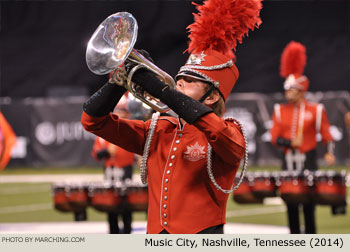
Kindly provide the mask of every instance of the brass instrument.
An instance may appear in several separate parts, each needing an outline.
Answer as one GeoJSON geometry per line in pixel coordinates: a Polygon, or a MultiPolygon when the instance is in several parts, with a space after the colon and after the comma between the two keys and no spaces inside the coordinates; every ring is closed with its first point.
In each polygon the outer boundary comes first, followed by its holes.
{"type": "Polygon", "coordinates": [[[88,68],[94,73],[100,75],[107,74],[121,67],[127,62],[131,62],[136,66],[132,68],[127,77],[127,84],[126,88],[137,98],[159,112],[165,112],[169,110],[169,108],[159,100],[150,95],[146,92],[136,83],[131,82],[132,77],[137,70],[144,68],[156,74],[157,77],[171,88],[175,88],[175,82],[171,76],[159,68],[138,52],[133,48],[136,41],[138,28],[137,21],[130,13],[124,12],[118,12],[107,17],[98,27],[93,34],[88,43],[86,54],[86,60],[88,68]]]}

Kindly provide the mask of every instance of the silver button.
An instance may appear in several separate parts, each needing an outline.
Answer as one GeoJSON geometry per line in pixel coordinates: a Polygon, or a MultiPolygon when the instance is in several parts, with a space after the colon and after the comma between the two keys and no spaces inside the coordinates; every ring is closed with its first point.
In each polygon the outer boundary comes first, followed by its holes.
{"type": "Polygon", "coordinates": [[[179,135],[180,139],[182,137],[182,133],[180,133],[179,135]]]}
{"type": "Polygon", "coordinates": [[[176,140],[175,143],[178,144],[180,143],[180,140],[176,140]]]}
{"type": "Polygon", "coordinates": [[[165,186],[164,191],[167,192],[168,190],[167,186],[166,188],[165,186]]]}
{"type": "Polygon", "coordinates": [[[169,166],[172,167],[173,165],[173,163],[169,163],[169,166]]]}
{"type": "Polygon", "coordinates": [[[169,181],[169,179],[165,179],[165,183],[168,183],[169,181]]]}
{"type": "Polygon", "coordinates": [[[165,173],[170,174],[170,170],[166,170],[168,171],[165,173]]]}
{"type": "Polygon", "coordinates": [[[173,151],[177,151],[177,147],[175,147],[174,146],[173,151]]]}
{"type": "Polygon", "coordinates": [[[164,196],[164,200],[167,200],[169,198],[166,196],[164,196]]]}
{"type": "Polygon", "coordinates": [[[165,205],[164,203],[163,208],[166,209],[167,207],[166,203],[165,205]]]}
{"type": "Polygon", "coordinates": [[[173,155],[172,154],[171,159],[175,159],[175,155],[173,155]]]}
{"type": "Polygon", "coordinates": [[[163,217],[166,218],[167,216],[166,212],[165,214],[164,212],[163,217]]]}
{"type": "Polygon", "coordinates": [[[164,226],[167,226],[167,222],[164,222],[164,226]]]}

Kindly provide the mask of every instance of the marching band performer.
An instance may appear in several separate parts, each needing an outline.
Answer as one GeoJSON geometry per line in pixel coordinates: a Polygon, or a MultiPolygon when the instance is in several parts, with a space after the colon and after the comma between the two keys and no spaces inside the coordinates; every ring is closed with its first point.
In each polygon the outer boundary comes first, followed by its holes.
{"type": "MultiPolygon", "coordinates": [[[[283,148],[284,156],[282,168],[289,171],[297,170],[298,171],[317,169],[317,162],[316,147],[317,143],[316,136],[319,132],[321,134],[323,143],[327,145],[327,151],[324,158],[328,165],[332,165],[335,161],[335,157],[333,153],[334,144],[329,129],[330,125],[323,105],[318,103],[312,103],[306,100],[304,96],[306,91],[308,90],[309,82],[308,78],[303,74],[307,59],[305,46],[292,40],[284,49],[281,56],[280,73],[282,77],[286,78],[284,83],[285,97],[288,102],[287,104],[275,104],[274,108],[274,112],[272,116],[273,126],[270,131],[272,139],[271,140],[274,145],[283,148]]],[[[291,233],[300,233],[299,214],[299,204],[291,204],[287,203],[289,229],[291,233]]],[[[316,233],[315,220],[315,207],[312,202],[309,204],[304,204],[303,207],[305,222],[305,233],[316,233]]]]}
{"type": "MultiPolygon", "coordinates": [[[[112,78],[85,103],[81,121],[85,129],[131,152],[143,155],[143,163],[147,164],[147,174],[140,174],[148,183],[149,201],[148,212],[147,233],[223,233],[228,195],[223,188],[231,188],[238,168],[245,153],[246,142],[240,125],[235,119],[221,119],[225,109],[225,102],[238,78],[238,71],[234,63],[235,57],[232,51],[247,33],[261,23],[259,15],[262,6],[260,0],[209,0],[197,6],[199,13],[195,14],[195,22],[189,26],[190,40],[188,51],[190,55],[188,60],[176,76],[176,91],[163,83],[152,73],[146,70],[138,70],[131,79],[154,97],[158,98],[177,114],[178,118],[154,115],[151,120],[145,122],[120,118],[110,112],[126,89],[112,78]],[[212,172],[209,178],[207,169],[212,172]]],[[[116,75],[122,71],[115,71],[116,75]]]]}
{"type": "MultiPolygon", "coordinates": [[[[135,160],[135,154],[127,151],[107,141],[100,137],[97,137],[94,143],[92,151],[92,155],[96,160],[104,162],[104,180],[111,185],[119,182],[123,182],[128,179],[132,180],[133,167],[135,160]]],[[[118,220],[118,215],[122,215],[123,225],[123,233],[127,234],[131,233],[132,227],[131,228],[132,220],[132,213],[130,209],[124,208],[122,209],[117,209],[113,212],[108,212],[107,215],[108,216],[109,232],[111,234],[119,234],[121,231],[119,227],[118,220]]],[[[121,118],[129,118],[130,115],[127,109],[127,99],[125,95],[124,95],[119,103],[115,108],[113,113],[121,118]]]]}
{"type": "Polygon", "coordinates": [[[345,124],[347,128],[350,128],[350,111],[349,111],[345,113],[344,118],[345,124]]]}
{"type": "Polygon", "coordinates": [[[8,122],[0,110],[0,170],[3,170],[11,160],[11,152],[13,147],[15,146],[17,139],[16,135],[11,126],[8,122]]]}

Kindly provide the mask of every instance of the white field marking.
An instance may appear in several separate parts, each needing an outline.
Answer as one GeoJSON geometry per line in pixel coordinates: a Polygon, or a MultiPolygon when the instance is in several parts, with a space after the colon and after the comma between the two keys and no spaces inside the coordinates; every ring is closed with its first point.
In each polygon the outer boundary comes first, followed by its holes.
{"type": "Polygon", "coordinates": [[[249,216],[258,215],[270,214],[284,212],[286,211],[286,206],[282,205],[283,206],[268,207],[254,208],[250,209],[238,210],[229,211],[225,214],[227,218],[232,217],[249,216]]]}
{"type": "Polygon", "coordinates": [[[44,203],[40,204],[23,205],[4,207],[0,207],[0,214],[18,213],[25,212],[31,212],[47,210],[53,209],[53,204],[51,203],[44,203]]]}
{"type": "MultiPolygon", "coordinates": [[[[4,175],[0,176],[0,184],[11,183],[82,183],[97,182],[101,182],[105,181],[101,170],[101,174],[52,174],[30,175],[4,175]]],[[[138,174],[133,174],[133,181],[137,182],[141,182],[140,175],[138,174]]]]}
{"type": "MultiPolygon", "coordinates": [[[[44,223],[42,222],[20,223],[0,223],[0,234],[71,234],[108,234],[108,225],[107,221],[103,222],[94,222],[88,221],[86,222],[48,222],[44,223]]],[[[284,226],[260,225],[250,224],[234,223],[226,223],[224,226],[224,233],[227,234],[289,234],[289,228],[284,226]]],[[[146,234],[146,221],[132,221],[132,234],[146,234]]]]}
{"type": "Polygon", "coordinates": [[[51,189],[52,188],[48,185],[40,185],[36,186],[24,186],[9,188],[4,188],[0,190],[0,196],[2,195],[6,195],[23,194],[34,193],[49,192],[51,189]]]}
{"type": "Polygon", "coordinates": [[[4,175],[0,176],[0,184],[9,183],[47,183],[56,182],[61,183],[59,182],[69,183],[88,182],[103,181],[103,175],[101,171],[101,174],[53,174],[31,175],[4,175]]]}
{"type": "Polygon", "coordinates": [[[263,199],[263,204],[266,205],[282,205],[284,204],[284,200],[283,202],[282,198],[278,197],[267,197],[263,199]]]}

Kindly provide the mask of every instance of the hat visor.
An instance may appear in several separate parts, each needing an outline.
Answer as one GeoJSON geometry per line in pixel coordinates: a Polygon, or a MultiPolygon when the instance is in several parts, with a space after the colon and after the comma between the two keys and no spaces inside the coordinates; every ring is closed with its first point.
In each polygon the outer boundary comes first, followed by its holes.
{"type": "Polygon", "coordinates": [[[200,81],[204,82],[208,84],[213,84],[205,78],[195,73],[188,71],[183,71],[185,72],[181,72],[176,75],[175,78],[176,82],[180,77],[190,77],[200,81]]]}

